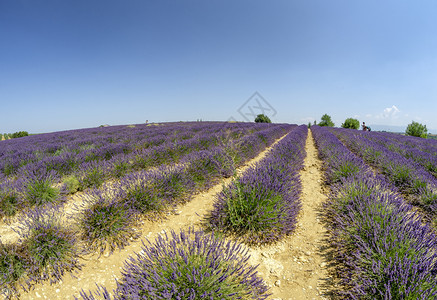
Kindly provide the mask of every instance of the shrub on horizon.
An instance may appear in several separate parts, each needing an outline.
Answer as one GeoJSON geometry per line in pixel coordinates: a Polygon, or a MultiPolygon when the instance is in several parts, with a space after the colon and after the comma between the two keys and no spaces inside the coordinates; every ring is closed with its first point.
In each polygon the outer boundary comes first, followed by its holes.
{"type": "Polygon", "coordinates": [[[29,135],[27,131],[18,131],[20,132],[16,132],[9,136],[12,138],[17,138],[24,137],[29,135]]]}
{"type": "Polygon", "coordinates": [[[413,121],[409,124],[406,129],[405,134],[409,136],[413,136],[418,137],[427,138],[427,131],[426,125],[413,121]]]}
{"type": "Polygon", "coordinates": [[[254,121],[257,123],[272,123],[269,117],[263,114],[258,114],[254,121]]]}
{"type": "Polygon", "coordinates": [[[324,114],[321,118],[321,122],[320,122],[316,125],[321,126],[334,127],[335,125],[332,121],[331,116],[327,114],[324,114]]]}
{"type": "Polygon", "coordinates": [[[355,129],[359,129],[360,125],[359,121],[357,119],[351,118],[347,118],[344,123],[342,123],[341,127],[344,128],[355,129]]]}

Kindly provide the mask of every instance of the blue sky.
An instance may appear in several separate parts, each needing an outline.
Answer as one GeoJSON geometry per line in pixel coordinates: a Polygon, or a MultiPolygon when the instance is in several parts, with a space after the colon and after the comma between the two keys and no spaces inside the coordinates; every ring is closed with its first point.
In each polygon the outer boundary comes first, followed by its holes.
{"type": "Polygon", "coordinates": [[[413,120],[426,124],[429,129],[437,128],[437,2],[433,0],[414,1],[286,0],[265,1],[251,0],[198,0],[194,1],[98,0],[0,0],[0,132],[28,131],[33,133],[92,127],[104,124],[125,124],[167,121],[244,119],[248,110],[257,113],[257,98],[274,122],[306,124],[328,113],[338,127],[347,117],[354,117],[369,124],[381,124],[405,126],[413,120]],[[260,93],[249,99],[256,92],[260,93]]]}

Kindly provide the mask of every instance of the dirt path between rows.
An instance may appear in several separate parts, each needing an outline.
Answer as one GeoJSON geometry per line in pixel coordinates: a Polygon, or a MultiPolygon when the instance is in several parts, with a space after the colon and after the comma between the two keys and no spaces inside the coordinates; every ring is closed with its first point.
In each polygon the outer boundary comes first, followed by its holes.
{"type": "MultiPolygon", "coordinates": [[[[322,190],[321,165],[310,131],[306,143],[307,156],[304,163],[304,169],[300,172],[303,189],[301,197],[302,207],[296,232],[282,241],[271,246],[257,247],[250,248],[250,264],[259,264],[258,271],[270,288],[272,295],[269,299],[328,299],[326,288],[331,281],[327,269],[327,263],[323,249],[326,242],[326,232],[318,216],[321,204],[326,198],[322,190]]],[[[111,292],[116,286],[116,279],[121,277],[120,273],[125,261],[128,257],[141,250],[141,241],[135,241],[124,249],[117,251],[112,255],[88,257],[82,270],[73,279],[69,274],[65,275],[63,281],[52,285],[47,283],[36,285],[33,291],[23,294],[21,299],[72,299],[79,296],[80,290],[96,290],[96,284],[104,286],[111,292]]],[[[178,207],[175,214],[160,222],[145,222],[142,227],[142,238],[153,240],[160,234],[173,230],[177,231],[181,228],[187,228],[191,226],[200,227],[204,216],[212,209],[216,194],[220,192],[223,186],[230,183],[231,178],[223,180],[206,192],[195,195],[191,201],[183,206],[178,207]]],[[[246,169],[266,156],[274,144],[245,165],[237,170],[238,175],[242,174],[246,169]]]]}

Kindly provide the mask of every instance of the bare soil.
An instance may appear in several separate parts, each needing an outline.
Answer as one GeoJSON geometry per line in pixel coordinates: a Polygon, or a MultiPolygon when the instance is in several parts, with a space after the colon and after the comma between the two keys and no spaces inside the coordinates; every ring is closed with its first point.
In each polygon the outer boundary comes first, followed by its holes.
{"type": "MultiPolygon", "coordinates": [[[[327,299],[328,291],[331,280],[328,274],[326,256],[324,250],[327,234],[318,216],[321,203],[326,200],[321,183],[321,163],[317,156],[317,151],[310,131],[306,144],[307,156],[305,160],[305,166],[300,175],[303,187],[301,198],[302,207],[296,232],[282,241],[273,245],[261,247],[253,247],[248,250],[251,255],[250,264],[259,264],[258,271],[270,287],[271,299],[327,299]]],[[[120,278],[124,262],[128,258],[141,250],[141,241],[137,240],[132,242],[129,246],[111,255],[106,254],[99,257],[95,255],[84,258],[83,262],[85,266],[75,274],[75,278],[67,274],[61,282],[51,285],[47,283],[36,285],[33,290],[27,293],[23,293],[21,299],[73,299],[79,296],[81,289],[96,291],[96,284],[103,285],[111,292],[116,286],[116,279],[120,278]]],[[[223,185],[229,184],[233,178],[227,178],[207,191],[194,196],[192,200],[184,205],[177,208],[174,214],[169,215],[166,219],[156,222],[145,221],[141,226],[142,238],[153,240],[159,235],[172,230],[178,231],[181,227],[185,229],[191,226],[199,228],[205,216],[212,209],[216,194],[222,190],[223,185]]],[[[238,175],[243,173],[247,168],[266,156],[270,147],[237,171],[238,175]]]]}

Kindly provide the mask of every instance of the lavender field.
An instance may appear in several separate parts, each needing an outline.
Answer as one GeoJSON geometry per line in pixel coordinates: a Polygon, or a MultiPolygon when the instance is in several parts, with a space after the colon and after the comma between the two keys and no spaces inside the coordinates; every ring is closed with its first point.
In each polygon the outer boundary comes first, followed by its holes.
{"type": "Polygon", "coordinates": [[[5,298],[36,299],[255,299],[437,299],[437,245],[435,233],[437,226],[437,145],[435,141],[390,134],[314,126],[310,130],[304,125],[212,122],[183,122],[102,127],[37,135],[0,142],[0,291],[5,298]],[[309,157],[313,148],[316,158],[309,157]]]}

